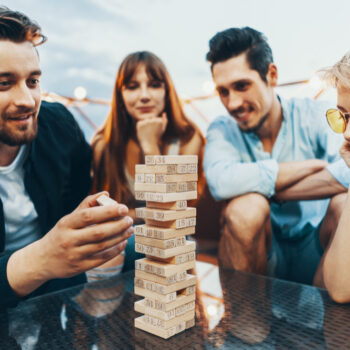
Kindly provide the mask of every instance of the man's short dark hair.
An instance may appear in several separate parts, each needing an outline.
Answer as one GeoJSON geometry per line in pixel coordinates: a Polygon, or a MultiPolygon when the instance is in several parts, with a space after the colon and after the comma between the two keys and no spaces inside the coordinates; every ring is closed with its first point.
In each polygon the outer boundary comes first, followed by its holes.
{"type": "Polygon", "coordinates": [[[0,40],[9,40],[13,42],[20,43],[26,41],[31,41],[33,45],[37,45],[45,41],[46,39],[41,32],[41,29],[39,25],[24,14],[17,11],[13,11],[8,8],[4,6],[0,6],[0,40]]]}
{"type": "Polygon", "coordinates": [[[221,62],[246,52],[247,61],[251,69],[256,70],[264,81],[266,82],[266,77],[268,70],[269,64],[273,62],[272,50],[267,42],[267,38],[260,32],[249,27],[245,27],[241,28],[231,28],[217,33],[209,42],[209,51],[206,57],[209,62],[211,62],[211,67],[213,67],[215,63],[221,62]]]}

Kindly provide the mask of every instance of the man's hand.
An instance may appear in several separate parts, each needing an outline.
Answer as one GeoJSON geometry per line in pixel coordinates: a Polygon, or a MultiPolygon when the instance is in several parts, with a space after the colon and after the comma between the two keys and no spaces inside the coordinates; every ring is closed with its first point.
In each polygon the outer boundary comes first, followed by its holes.
{"type": "Polygon", "coordinates": [[[71,277],[102,264],[119,254],[123,251],[126,245],[126,239],[133,234],[132,219],[127,215],[128,209],[125,205],[119,204],[103,206],[98,206],[97,199],[102,193],[87,197],[71,214],[65,216],[41,239],[14,253],[9,260],[7,268],[7,274],[10,285],[19,296],[25,296],[47,281],[56,278],[64,278],[71,277]]]}
{"type": "Polygon", "coordinates": [[[159,147],[161,138],[165,131],[167,126],[168,120],[166,114],[167,113],[163,113],[161,117],[150,118],[139,121],[136,124],[136,131],[137,137],[144,154],[147,155],[160,154],[160,151],[159,147]]]}
{"type": "Polygon", "coordinates": [[[341,157],[342,157],[349,168],[350,168],[350,146],[349,142],[345,141],[341,147],[340,149],[340,153],[341,157]]]}

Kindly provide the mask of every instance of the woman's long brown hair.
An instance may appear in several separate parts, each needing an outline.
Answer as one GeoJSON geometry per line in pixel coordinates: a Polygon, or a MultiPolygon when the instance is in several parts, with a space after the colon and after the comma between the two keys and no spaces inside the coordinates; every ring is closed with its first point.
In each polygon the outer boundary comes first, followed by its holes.
{"type": "Polygon", "coordinates": [[[126,158],[126,147],[130,138],[135,132],[135,128],[132,122],[132,118],[128,114],[125,107],[122,96],[122,87],[128,84],[140,64],[144,64],[148,77],[164,83],[166,91],[165,111],[167,115],[168,121],[167,127],[162,138],[163,143],[169,142],[173,139],[180,139],[185,143],[190,140],[197,128],[188,120],[184,113],[173,83],[167,70],[164,64],[157,56],[150,52],[144,51],[140,51],[128,55],[121,64],[118,71],[114,88],[111,109],[104,125],[95,135],[92,142],[92,147],[94,151],[94,155],[99,154],[98,162],[94,161],[94,167],[93,171],[94,175],[92,190],[95,192],[105,190],[109,191],[111,197],[120,202],[126,202],[130,195],[125,174],[126,158]]]}

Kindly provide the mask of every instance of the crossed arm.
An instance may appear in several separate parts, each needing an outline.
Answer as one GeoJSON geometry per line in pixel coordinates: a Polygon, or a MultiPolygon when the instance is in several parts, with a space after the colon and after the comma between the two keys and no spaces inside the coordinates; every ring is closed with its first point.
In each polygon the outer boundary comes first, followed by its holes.
{"type": "MultiPolygon", "coordinates": [[[[342,185],[325,167],[328,163],[324,162],[323,168],[319,169],[307,176],[296,182],[291,186],[278,189],[276,183],[276,198],[280,200],[306,200],[328,198],[337,194],[346,192],[347,188],[342,185]]],[[[340,149],[340,153],[347,167],[350,167],[350,153],[348,144],[345,141],[340,149]]],[[[343,172],[349,172],[350,170],[344,166],[343,172]]]]}
{"type": "Polygon", "coordinates": [[[323,168],[323,169],[310,174],[302,178],[298,181],[296,181],[290,186],[286,186],[279,189],[276,182],[276,193],[275,198],[279,200],[287,201],[308,200],[327,198],[337,194],[346,192],[347,190],[344,186],[339,183],[330,173],[327,169],[323,168]]]}

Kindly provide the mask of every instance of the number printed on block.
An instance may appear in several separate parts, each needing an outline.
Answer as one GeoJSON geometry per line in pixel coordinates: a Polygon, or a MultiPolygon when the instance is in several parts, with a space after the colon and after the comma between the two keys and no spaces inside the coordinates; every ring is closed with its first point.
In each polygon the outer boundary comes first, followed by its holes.
{"type": "Polygon", "coordinates": [[[177,299],[174,301],[169,303],[165,303],[155,299],[145,298],[145,303],[146,307],[150,307],[159,310],[164,311],[168,311],[195,300],[195,294],[192,294],[187,296],[185,295],[179,295],[177,299]]]}
{"type": "Polygon", "coordinates": [[[197,182],[198,180],[198,174],[177,174],[173,175],[161,174],[156,174],[156,178],[155,179],[156,183],[160,183],[177,182],[177,183],[182,182],[193,182],[193,181],[197,182]]]}
{"type": "Polygon", "coordinates": [[[191,235],[195,233],[195,226],[188,227],[183,229],[168,228],[150,227],[146,225],[135,225],[134,227],[135,231],[135,235],[144,236],[150,238],[159,239],[161,240],[174,238],[189,235],[191,235]]]}
{"type": "Polygon", "coordinates": [[[181,200],[177,201],[165,203],[162,203],[149,201],[148,200],[146,204],[147,208],[161,209],[166,210],[183,210],[187,208],[187,201],[185,200],[181,200]]]}
{"type": "MultiPolygon", "coordinates": [[[[197,191],[178,192],[172,193],[167,193],[147,192],[135,190],[135,198],[138,200],[143,200],[157,202],[173,202],[181,200],[187,200],[196,199],[197,197],[197,191]]],[[[138,185],[140,184],[136,184],[134,185],[138,185]]]]}
{"type": "Polygon", "coordinates": [[[151,165],[137,164],[135,167],[135,172],[136,174],[140,173],[149,174],[163,174],[172,175],[176,174],[176,166],[175,164],[161,165],[151,165]]]}
{"type": "Polygon", "coordinates": [[[135,183],[144,183],[145,181],[145,175],[143,174],[135,174],[135,183]]]}
{"type": "Polygon", "coordinates": [[[135,251],[141,253],[152,256],[162,258],[168,258],[195,250],[196,245],[194,241],[186,241],[186,244],[182,246],[171,248],[163,249],[138,243],[136,241],[135,246],[135,251]]]}
{"type": "Polygon", "coordinates": [[[138,243],[150,246],[157,247],[163,249],[173,248],[181,246],[184,246],[186,243],[186,237],[184,236],[176,238],[163,240],[161,239],[156,239],[145,237],[141,237],[137,235],[136,234],[135,241],[137,243],[138,243]]]}
{"type": "Polygon", "coordinates": [[[153,165],[158,164],[156,165],[167,164],[181,164],[185,163],[198,164],[198,156],[194,155],[182,155],[178,156],[170,155],[166,156],[162,155],[156,155],[154,156],[146,156],[145,159],[145,164],[148,165],[153,165]]]}
{"type": "Polygon", "coordinates": [[[154,174],[146,174],[144,175],[145,181],[143,182],[150,184],[148,183],[153,183],[151,184],[155,183],[155,181],[156,175],[154,174]]]}

